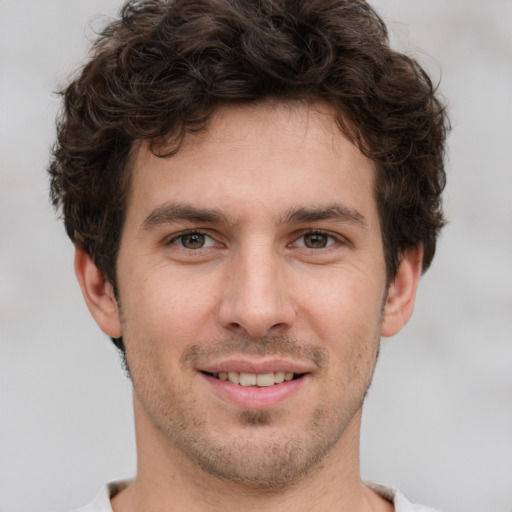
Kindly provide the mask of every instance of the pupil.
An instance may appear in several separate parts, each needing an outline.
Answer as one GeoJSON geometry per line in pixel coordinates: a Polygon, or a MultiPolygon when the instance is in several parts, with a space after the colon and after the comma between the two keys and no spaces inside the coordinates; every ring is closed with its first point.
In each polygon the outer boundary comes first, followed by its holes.
{"type": "Polygon", "coordinates": [[[327,236],[322,234],[309,234],[305,235],[305,245],[309,248],[323,248],[327,246],[327,236]]]}
{"type": "Polygon", "coordinates": [[[191,249],[195,249],[202,248],[204,245],[205,240],[204,239],[204,235],[200,234],[190,234],[188,235],[184,235],[182,238],[182,242],[184,247],[191,249]]]}

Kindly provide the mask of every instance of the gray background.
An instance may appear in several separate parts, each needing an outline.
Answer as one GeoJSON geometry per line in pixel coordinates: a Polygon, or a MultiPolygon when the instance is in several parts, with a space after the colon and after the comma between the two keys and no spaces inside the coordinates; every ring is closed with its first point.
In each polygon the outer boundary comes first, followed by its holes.
{"type": "MultiPolygon", "coordinates": [[[[362,435],[362,476],[396,485],[413,499],[450,512],[512,512],[512,166],[512,2],[508,0],[376,0],[374,4],[390,26],[394,43],[417,57],[431,72],[448,101],[454,128],[450,140],[446,210],[450,222],[443,235],[433,267],[421,281],[415,316],[400,335],[384,341],[379,367],[367,402],[362,435]]],[[[108,15],[115,14],[120,2],[109,0],[0,0],[0,137],[1,199],[0,274],[1,303],[0,416],[0,508],[5,512],[64,510],[89,502],[104,481],[134,474],[135,454],[129,383],[119,369],[117,353],[91,320],[82,299],[72,271],[72,249],[47,200],[47,179],[44,172],[59,102],[53,94],[84,56],[87,42],[108,15]]]]}

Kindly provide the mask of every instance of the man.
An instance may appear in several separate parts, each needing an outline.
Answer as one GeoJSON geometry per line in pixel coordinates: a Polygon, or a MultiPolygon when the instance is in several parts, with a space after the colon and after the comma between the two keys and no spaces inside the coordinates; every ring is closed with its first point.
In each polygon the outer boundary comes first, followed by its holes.
{"type": "Polygon", "coordinates": [[[362,405],[375,367],[381,336],[394,336],[411,317],[419,275],[430,266],[443,219],[440,198],[444,185],[443,159],[447,120],[427,75],[413,60],[389,49],[385,25],[367,4],[360,1],[186,0],[129,2],[96,41],[91,59],[64,93],[64,106],[50,168],[52,200],[63,211],[66,230],[76,247],[75,268],[88,308],[98,324],[121,351],[133,385],[139,471],[133,481],[111,483],[86,511],[185,510],[403,511],[428,509],[411,505],[397,490],[361,481],[358,458],[362,405]]]}

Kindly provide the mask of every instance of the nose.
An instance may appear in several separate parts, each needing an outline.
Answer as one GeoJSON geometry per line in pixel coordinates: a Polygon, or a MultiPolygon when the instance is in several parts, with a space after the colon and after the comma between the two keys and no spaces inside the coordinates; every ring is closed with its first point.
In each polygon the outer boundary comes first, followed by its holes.
{"type": "Polygon", "coordinates": [[[223,328],[236,333],[257,337],[282,334],[291,328],[295,320],[296,312],[286,280],[284,264],[271,248],[258,247],[254,250],[246,251],[233,259],[229,269],[218,311],[218,319],[223,328]]]}

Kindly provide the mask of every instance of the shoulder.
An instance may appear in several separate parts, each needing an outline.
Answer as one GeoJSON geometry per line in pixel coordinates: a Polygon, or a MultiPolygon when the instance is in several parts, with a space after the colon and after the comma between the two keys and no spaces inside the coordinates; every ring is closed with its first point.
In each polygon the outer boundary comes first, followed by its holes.
{"type": "Polygon", "coordinates": [[[394,504],[395,512],[439,512],[431,508],[422,505],[411,503],[398,489],[375,482],[367,481],[363,483],[381,496],[394,504]]]}
{"type": "MultiPolygon", "coordinates": [[[[398,489],[375,482],[369,481],[363,483],[364,484],[395,505],[395,512],[439,512],[434,509],[417,504],[411,503],[398,489]]],[[[123,480],[109,483],[103,486],[97,496],[91,503],[71,512],[113,512],[110,499],[129,485],[130,480],[123,480]]]]}
{"type": "Polygon", "coordinates": [[[94,500],[89,504],[74,510],[73,512],[113,512],[110,499],[113,497],[129,485],[130,480],[122,480],[109,483],[103,486],[94,500]]]}

